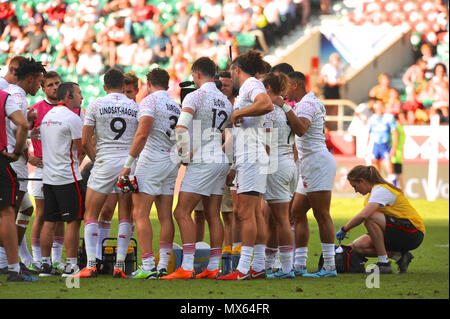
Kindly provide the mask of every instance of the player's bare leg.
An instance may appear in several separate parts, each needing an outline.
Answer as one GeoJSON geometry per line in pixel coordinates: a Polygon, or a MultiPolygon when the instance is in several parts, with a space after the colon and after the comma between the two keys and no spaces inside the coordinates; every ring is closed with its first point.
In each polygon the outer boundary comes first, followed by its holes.
{"type": "Polygon", "coordinates": [[[120,278],[125,277],[125,261],[128,251],[130,240],[132,233],[132,223],[131,218],[132,202],[131,193],[125,193],[123,194],[119,194],[118,199],[118,206],[119,224],[117,240],[117,247],[116,264],[114,267],[113,276],[120,278]]]}
{"type": "Polygon", "coordinates": [[[158,277],[161,277],[167,275],[167,269],[173,245],[173,241],[175,232],[174,222],[172,217],[173,195],[158,195],[155,201],[159,221],[161,226],[160,231],[160,236],[159,261],[157,267],[158,277]]]}
{"type": "Polygon", "coordinates": [[[308,244],[310,235],[308,219],[307,218],[307,213],[311,207],[308,199],[306,195],[298,193],[294,193],[294,198],[292,202],[291,210],[294,221],[295,237],[295,247],[296,245],[295,253],[294,266],[296,275],[301,275],[306,273],[306,264],[308,256],[308,244]]]}

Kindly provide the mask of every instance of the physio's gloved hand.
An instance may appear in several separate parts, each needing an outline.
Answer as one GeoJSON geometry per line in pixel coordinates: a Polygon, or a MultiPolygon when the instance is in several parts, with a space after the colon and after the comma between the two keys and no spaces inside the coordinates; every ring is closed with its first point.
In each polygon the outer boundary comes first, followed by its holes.
{"type": "Polygon", "coordinates": [[[349,237],[345,235],[348,233],[344,231],[342,226],[342,228],[336,233],[336,238],[338,241],[340,246],[340,242],[345,238],[347,238],[349,237]]]}

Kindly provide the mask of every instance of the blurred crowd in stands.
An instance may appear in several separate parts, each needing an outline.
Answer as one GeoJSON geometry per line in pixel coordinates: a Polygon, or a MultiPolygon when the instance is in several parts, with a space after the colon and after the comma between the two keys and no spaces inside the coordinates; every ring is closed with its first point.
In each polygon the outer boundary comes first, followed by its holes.
{"type": "MultiPolygon", "coordinates": [[[[8,1],[0,0],[0,65],[6,65],[8,58],[17,55],[29,55],[52,66],[57,72],[65,77],[77,77],[79,84],[88,86],[87,92],[93,96],[98,92],[95,78],[111,67],[117,67],[126,72],[132,71],[142,79],[145,75],[155,63],[168,70],[173,80],[174,96],[178,96],[176,83],[184,80],[189,76],[191,63],[200,56],[208,56],[217,62],[221,70],[226,68],[230,58],[249,48],[257,48],[264,52],[301,23],[306,24],[311,8],[309,0],[131,0],[16,0],[8,1]]],[[[322,12],[329,13],[330,0],[319,0],[322,12]]]]}
{"type": "Polygon", "coordinates": [[[431,117],[435,114],[439,115],[441,124],[449,124],[449,79],[448,75],[449,65],[448,1],[436,0],[364,0],[359,10],[352,11],[348,20],[358,25],[365,23],[379,24],[388,23],[395,25],[406,23],[410,25],[412,30],[411,42],[416,63],[410,66],[402,76],[402,87],[391,87],[391,77],[386,73],[378,74],[378,83],[369,90],[369,101],[359,108],[356,115],[366,117],[372,113],[373,105],[376,100],[381,100],[385,106],[385,112],[398,116],[403,125],[412,125],[429,124],[431,117]]]}

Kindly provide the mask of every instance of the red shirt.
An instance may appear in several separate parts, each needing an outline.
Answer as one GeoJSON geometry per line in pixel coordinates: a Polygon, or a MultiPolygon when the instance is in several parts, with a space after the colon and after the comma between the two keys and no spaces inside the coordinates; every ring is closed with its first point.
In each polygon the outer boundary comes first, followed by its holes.
{"type": "Polygon", "coordinates": [[[137,21],[140,22],[152,19],[157,10],[154,6],[150,5],[144,5],[146,6],[139,7],[137,6],[132,9],[132,15],[131,13],[132,19],[133,21],[137,21]]]}

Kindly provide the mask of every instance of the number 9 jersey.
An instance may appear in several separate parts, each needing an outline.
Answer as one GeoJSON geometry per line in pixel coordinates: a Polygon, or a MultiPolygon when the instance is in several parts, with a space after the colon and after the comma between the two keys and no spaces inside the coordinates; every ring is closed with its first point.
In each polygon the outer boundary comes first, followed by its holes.
{"type": "Polygon", "coordinates": [[[86,111],[84,125],[89,126],[95,126],[95,133],[97,140],[96,158],[111,155],[111,153],[124,153],[128,154],[130,148],[138,125],[138,104],[121,93],[111,93],[97,99],[89,105],[86,111]]]}

